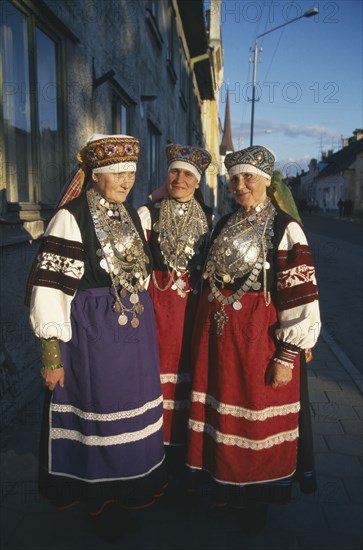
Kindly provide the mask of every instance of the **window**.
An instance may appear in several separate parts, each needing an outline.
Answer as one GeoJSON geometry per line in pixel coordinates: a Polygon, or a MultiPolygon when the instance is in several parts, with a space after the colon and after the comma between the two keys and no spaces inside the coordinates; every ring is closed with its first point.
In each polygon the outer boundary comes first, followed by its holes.
{"type": "Polygon", "coordinates": [[[163,4],[158,0],[148,0],[147,6],[146,11],[147,9],[147,22],[158,47],[161,49],[162,48],[163,40],[162,35],[160,30],[160,26],[162,18],[162,14],[163,4]]]}
{"type": "Polygon", "coordinates": [[[177,48],[177,32],[175,14],[174,10],[170,4],[168,13],[167,36],[167,49],[166,53],[167,57],[167,66],[168,72],[174,84],[177,79],[177,75],[175,69],[175,59],[177,48]]]}
{"type": "Polygon", "coordinates": [[[50,206],[55,203],[63,180],[62,161],[62,146],[60,140],[59,111],[58,55],[59,45],[36,21],[33,15],[19,10],[7,0],[3,0],[0,34],[1,38],[2,64],[1,76],[2,80],[2,114],[4,163],[8,206],[8,210],[20,210],[33,209],[36,203],[50,206]]]}
{"type": "Polygon", "coordinates": [[[180,100],[182,104],[184,109],[187,110],[188,102],[189,78],[188,65],[186,56],[184,48],[182,43],[180,43],[180,64],[179,68],[180,80],[180,100]]]}
{"type": "Polygon", "coordinates": [[[160,147],[160,133],[154,125],[149,121],[148,124],[148,191],[149,193],[160,186],[159,177],[159,169],[160,147]]]}
{"type": "Polygon", "coordinates": [[[123,134],[130,135],[132,132],[130,128],[131,126],[131,105],[129,101],[125,98],[116,92],[114,92],[113,97],[113,133],[118,134],[123,134]]]}

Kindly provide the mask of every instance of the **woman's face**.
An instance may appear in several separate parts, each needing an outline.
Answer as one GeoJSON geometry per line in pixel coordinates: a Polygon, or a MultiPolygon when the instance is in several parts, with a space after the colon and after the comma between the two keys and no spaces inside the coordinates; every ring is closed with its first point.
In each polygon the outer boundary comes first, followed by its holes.
{"type": "Polygon", "coordinates": [[[195,190],[198,186],[198,181],[195,175],[191,172],[187,170],[178,168],[173,168],[168,171],[167,178],[167,189],[170,196],[181,202],[185,202],[191,200],[194,194],[195,190]]]}
{"type": "Polygon", "coordinates": [[[93,186],[96,191],[104,198],[109,201],[114,202],[121,203],[125,201],[135,182],[136,172],[110,172],[106,173],[92,174],[93,186]]]}
{"type": "Polygon", "coordinates": [[[230,180],[230,189],[235,201],[247,211],[257,206],[267,198],[267,189],[271,183],[269,179],[252,173],[240,173],[233,176],[230,180]]]}

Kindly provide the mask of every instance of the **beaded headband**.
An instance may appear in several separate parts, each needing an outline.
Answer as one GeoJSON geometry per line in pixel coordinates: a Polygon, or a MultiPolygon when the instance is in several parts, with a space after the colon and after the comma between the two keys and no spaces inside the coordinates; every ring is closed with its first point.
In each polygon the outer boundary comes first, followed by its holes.
{"type": "Polygon", "coordinates": [[[139,147],[139,140],[133,137],[124,135],[110,135],[94,134],[88,139],[87,144],[77,155],[77,159],[89,169],[96,173],[136,171],[136,164],[138,159],[139,147]]]}
{"type": "Polygon", "coordinates": [[[203,174],[211,162],[211,155],[203,148],[177,144],[168,144],[165,149],[169,170],[173,168],[182,168],[191,171],[195,176],[199,182],[203,174]]]}
{"type": "Polygon", "coordinates": [[[265,147],[257,145],[226,155],[224,162],[230,177],[240,173],[253,173],[264,177],[270,180],[273,174],[275,160],[276,160],[274,153],[269,149],[265,147]]]}

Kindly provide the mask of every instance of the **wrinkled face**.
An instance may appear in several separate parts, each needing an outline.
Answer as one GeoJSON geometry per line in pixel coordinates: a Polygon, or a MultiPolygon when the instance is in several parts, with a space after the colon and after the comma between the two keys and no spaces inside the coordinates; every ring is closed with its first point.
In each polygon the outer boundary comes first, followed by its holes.
{"type": "Polygon", "coordinates": [[[179,168],[172,168],[168,171],[167,178],[167,187],[169,195],[178,200],[184,202],[191,200],[194,194],[195,190],[198,186],[198,181],[195,175],[191,172],[187,170],[179,168]]]}
{"type": "Polygon", "coordinates": [[[267,189],[271,183],[270,179],[251,173],[240,173],[233,176],[230,180],[230,189],[235,201],[247,211],[257,206],[267,198],[267,189]]]}
{"type": "Polygon", "coordinates": [[[104,198],[109,201],[121,203],[125,201],[135,182],[136,172],[110,172],[106,173],[92,174],[93,186],[96,191],[104,198]]]}

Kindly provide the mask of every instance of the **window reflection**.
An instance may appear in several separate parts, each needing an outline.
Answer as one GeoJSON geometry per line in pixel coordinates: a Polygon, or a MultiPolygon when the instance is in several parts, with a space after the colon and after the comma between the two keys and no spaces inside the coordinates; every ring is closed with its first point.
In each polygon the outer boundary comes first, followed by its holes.
{"type": "Polygon", "coordinates": [[[3,110],[4,138],[8,200],[12,202],[24,201],[25,202],[33,200],[32,191],[33,177],[31,159],[30,87],[29,76],[27,18],[6,1],[4,6],[1,27],[2,72],[3,90],[2,104],[3,110]]]}
{"type": "Polygon", "coordinates": [[[4,154],[6,170],[7,199],[11,209],[25,208],[12,203],[40,203],[50,205],[55,203],[62,179],[61,166],[61,142],[58,117],[57,50],[57,43],[34,24],[34,18],[14,6],[7,0],[2,0],[0,30],[2,61],[2,109],[4,136],[4,154]]]}
{"type": "Polygon", "coordinates": [[[57,100],[56,55],[56,45],[47,35],[37,28],[36,31],[36,57],[37,79],[38,119],[38,134],[40,157],[40,169],[41,199],[43,203],[50,204],[55,201],[55,193],[59,192],[60,168],[60,149],[58,127],[57,100]]]}

